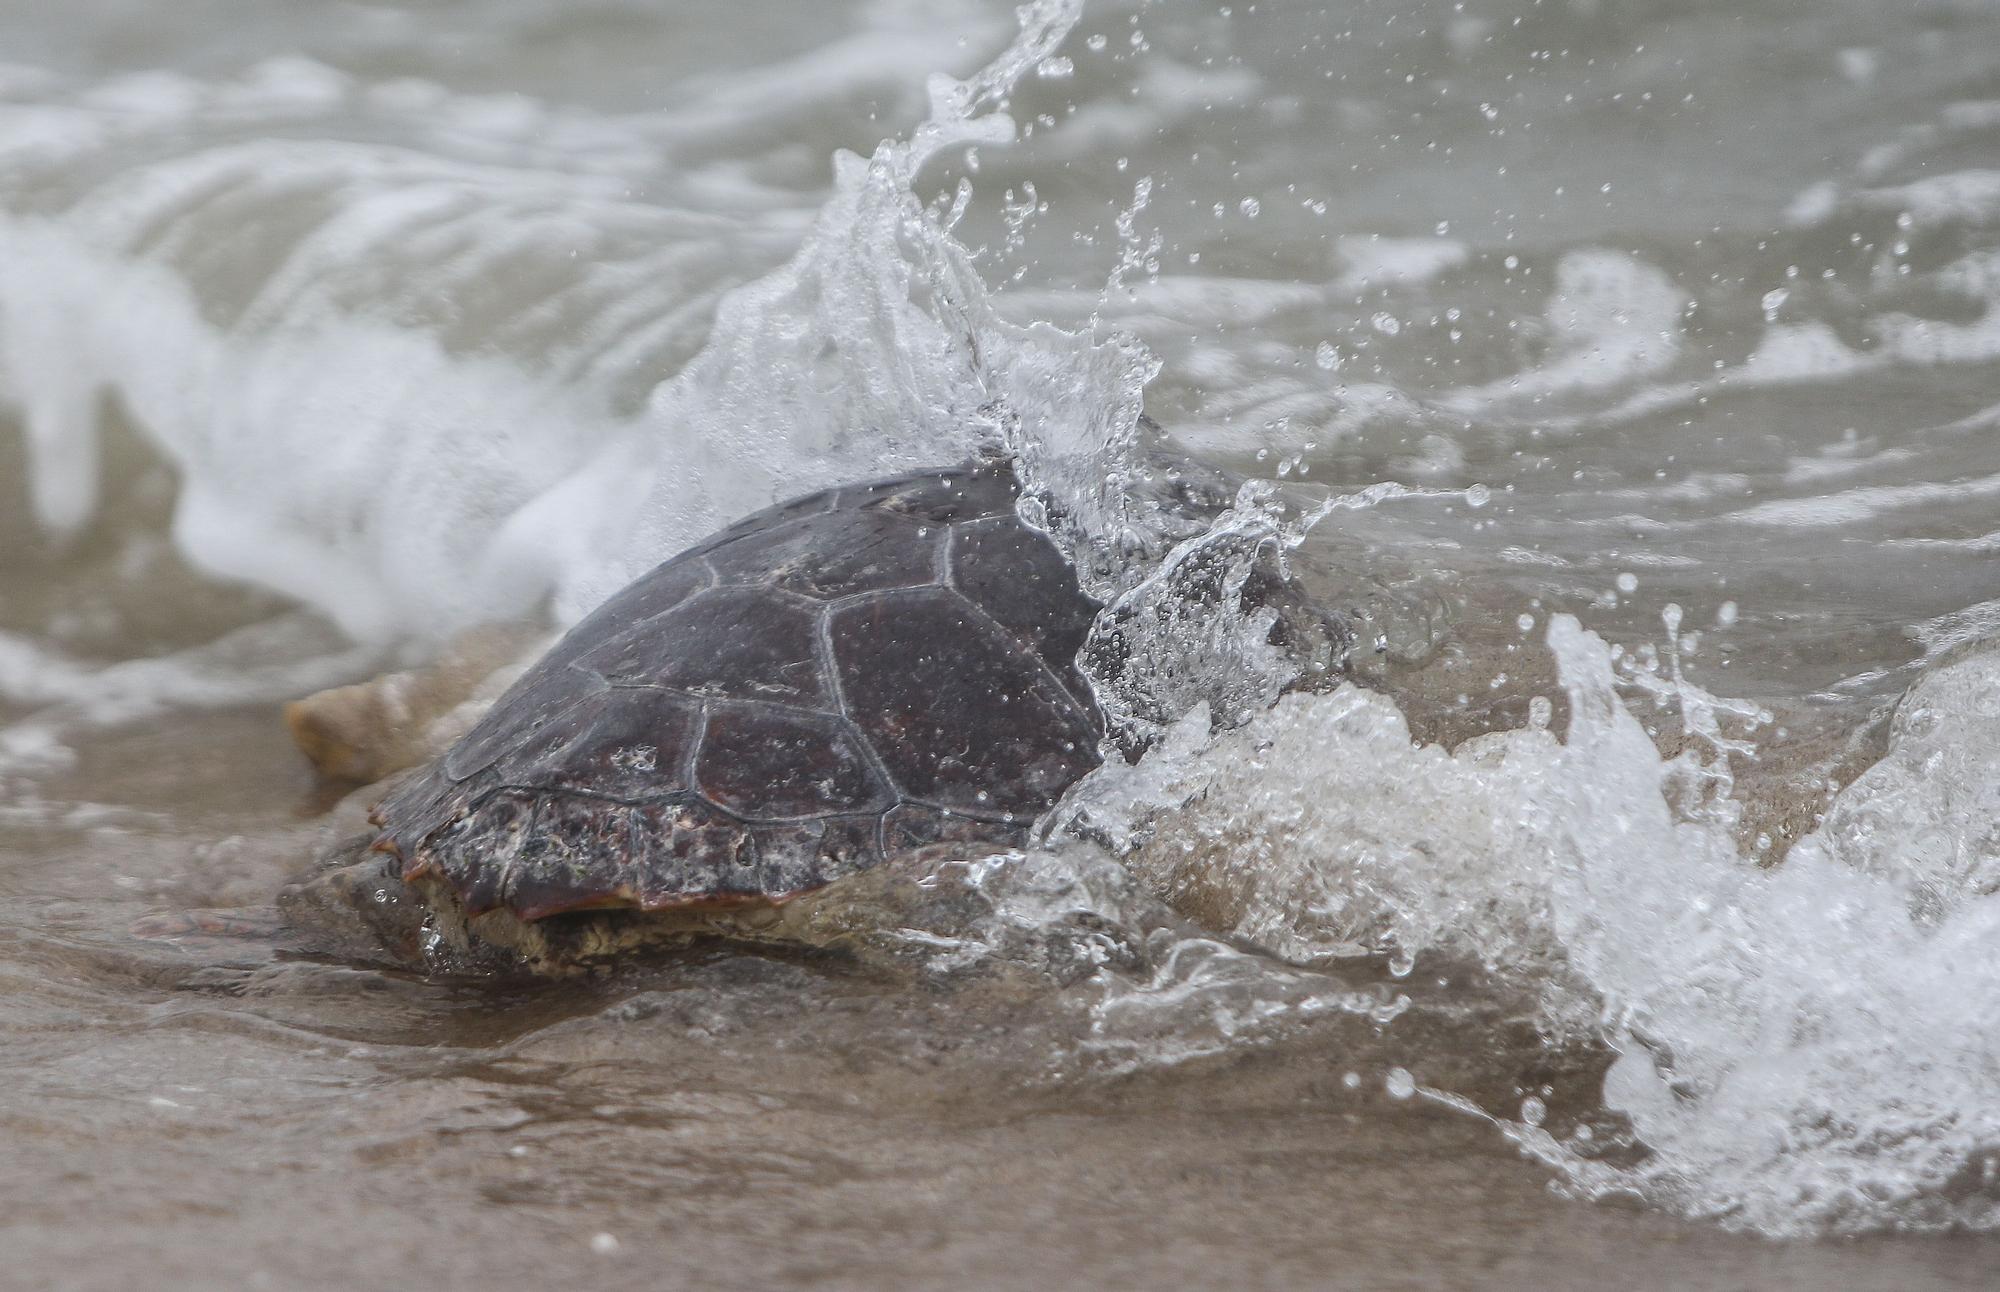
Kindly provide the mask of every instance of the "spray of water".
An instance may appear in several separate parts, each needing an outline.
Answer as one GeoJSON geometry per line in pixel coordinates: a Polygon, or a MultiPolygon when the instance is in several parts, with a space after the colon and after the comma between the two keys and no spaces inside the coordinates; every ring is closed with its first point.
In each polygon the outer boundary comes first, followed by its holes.
{"type": "MultiPolygon", "coordinates": [[[[1713,779],[1661,754],[1623,699],[1611,649],[1562,615],[1549,630],[1571,716],[1562,738],[1537,727],[1475,739],[1453,751],[1411,744],[1403,716],[1386,698],[1357,690],[1288,697],[1233,732],[1190,717],[1133,768],[1107,771],[1070,802],[1086,832],[1111,844],[1178,905],[1301,962],[1380,954],[1395,964],[1477,962],[1494,980],[1536,1000],[1552,1043],[1608,1045],[1616,1054],[1602,1097],[1642,1148],[1637,1160],[1612,1164],[1589,1132],[1558,1141],[1532,1117],[1495,1119],[1586,1196],[1629,1195],[1771,1234],[2000,1224],[2000,1103],[1993,1099],[2000,976],[1989,949],[2000,932],[1993,832],[2000,652],[1972,654],[1930,673],[1902,703],[1888,757],[1839,795],[1823,825],[1773,868],[1742,854],[1713,779]]],[[[1690,730],[1737,708],[1676,675],[1669,680],[1690,730]]]]}

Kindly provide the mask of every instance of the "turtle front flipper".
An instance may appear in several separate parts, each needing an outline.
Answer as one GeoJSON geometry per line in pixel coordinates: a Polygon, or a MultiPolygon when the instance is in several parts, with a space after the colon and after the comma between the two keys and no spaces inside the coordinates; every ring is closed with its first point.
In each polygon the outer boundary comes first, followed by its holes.
{"type": "Polygon", "coordinates": [[[411,894],[390,858],[370,848],[376,836],[372,831],[350,837],[327,851],[311,874],[279,890],[276,911],[286,928],[308,951],[344,959],[390,961],[402,967],[426,967],[426,908],[411,894]]]}
{"type": "Polygon", "coordinates": [[[261,948],[261,953],[299,954],[425,970],[433,967],[427,954],[427,910],[402,881],[390,859],[370,849],[372,832],[350,837],[323,853],[311,873],[279,890],[276,905],[236,908],[200,908],[153,912],[135,919],[128,927],[130,935],[143,941],[166,943],[199,957],[238,960],[250,949],[261,948]]]}

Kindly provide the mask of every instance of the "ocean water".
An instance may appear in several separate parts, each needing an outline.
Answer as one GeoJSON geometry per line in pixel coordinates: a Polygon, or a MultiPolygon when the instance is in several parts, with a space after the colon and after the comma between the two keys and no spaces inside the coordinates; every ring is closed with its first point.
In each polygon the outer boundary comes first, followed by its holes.
{"type": "Polygon", "coordinates": [[[1985,0],[1588,0],[710,4],[695,0],[273,6],[97,2],[0,14],[0,883],[0,1279],[26,1287],[496,1285],[584,1276],[622,1286],[1051,1286],[1990,1286],[2000,1254],[2000,224],[2000,6],[1985,0]],[[365,803],[309,774],[276,717],[284,700],[435,661],[483,624],[546,632],[715,527],[791,494],[959,459],[1004,445],[1099,597],[1152,598],[1205,547],[1276,542],[1300,580],[1360,629],[1351,685],[1292,695],[1250,625],[1172,620],[1105,702],[1148,723],[1151,748],[1084,781],[1024,853],[868,876],[806,907],[814,945],[784,955],[716,947],[552,987],[426,977],[219,937],[150,942],[130,931],[148,913],[262,903],[365,803]],[[1195,534],[1148,510],[1145,412],[1172,447],[1244,478],[1236,506],[1195,534]]]}

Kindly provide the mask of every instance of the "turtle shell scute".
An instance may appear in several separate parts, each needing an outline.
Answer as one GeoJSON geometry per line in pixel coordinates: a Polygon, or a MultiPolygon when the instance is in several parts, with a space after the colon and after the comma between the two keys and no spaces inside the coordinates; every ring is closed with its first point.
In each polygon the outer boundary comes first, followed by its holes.
{"type": "Polygon", "coordinates": [[[681,771],[699,735],[700,702],[671,692],[646,688],[617,688],[595,692],[567,711],[562,722],[546,725],[515,750],[497,760],[493,770],[501,784],[529,790],[577,793],[632,802],[679,791],[681,771]]]}
{"type": "Polygon", "coordinates": [[[820,600],[832,600],[865,592],[932,583],[936,577],[936,552],[943,535],[943,526],[925,527],[892,512],[849,510],[808,517],[762,533],[753,534],[712,552],[708,560],[722,583],[764,586],[820,600]]]}
{"type": "Polygon", "coordinates": [[[501,906],[508,874],[533,831],[540,797],[530,793],[502,791],[489,795],[474,812],[451,821],[423,841],[406,859],[402,878],[409,880],[430,872],[441,872],[457,890],[467,916],[478,916],[501,906]]]}
{"type": "Polygon", "coordinates": [[[468,779],[547,730],[576,705],[606,687],[602,677],[560,664],[552,666],[546,657],[525,673],[439,761],[447,776],[456,782],[468,779]]]}
{"type": "Polygon", "coordinates": [[[736,815],[750,819],[799,818],[887,809],[896,799],[874,768],[850,723],[839,717],[771,706],[720,702],[711,705],[695,770],[696,786],[705,798],[736,815]]]}
{"type": "Polygon", "coordinates": [[[907,797],[970,816],[1010,821],[1028,820],[1049,808],[1069,785],[1098,764],[1098,723],[1094,712],[1072,696],[1043,662],[948,590],[928,589],[887,596],[836,610],[830,626],[835,664],[848,712],[907,797]]]}
{"type": "Polygon", "coordinates": [[[570,630],[536,665],[537,671],[552,670],[599,646],[605,639],[633,625],[641,624],[667,612],[714,585],[714,573],[699,558],[689,557],[663,563],[614,594],[570,630]]]}
{"type": "Polygon", "coordinates": [[[1011,470],[997,465],[970,470],[919,473],[911,476],[843,490],[841,504],[863,510],[886,512],[935,525],[948,525],[989,516],[1012,515],[1018,491],[1011,470]]]}
{"type": "Polygon", "coordinates": [[[530,830],[522,841],[505,876],[501,896],[504,905],[522,919],[530,920],[585,907],[631,905],[638,889],[631,863],[633,821],[637,808],[558,793],[541,797],[530,830]]]}
{"type": "Polygon", "coordinates": [[[1087,683],[1073,665],[1096,619],[1097,606],[1082,593],[1075,571],[1046,536],[1010,515],[983,519],[956,527],[950,551],[951,584],[1049,666],[1076,696],[1087,696],[1087,683]]]}
{"type": "Polygon", "coordinates": [[[577,664],[613,684],[664,687],[691,693],[822,707],[831,698],[820,669],[818,611],[765,588],[727,587],[704,593],[660,616],[623,629],[597,647],[579,655],[577,664]]]}

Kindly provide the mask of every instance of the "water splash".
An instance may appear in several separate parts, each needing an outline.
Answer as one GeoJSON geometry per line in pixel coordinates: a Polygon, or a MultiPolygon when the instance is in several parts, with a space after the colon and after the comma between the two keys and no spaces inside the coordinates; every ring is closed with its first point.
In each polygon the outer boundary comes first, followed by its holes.
{"type": "MultiPolygon", "coordinates": [[[[1685,811],[1684,765],[1661,755],[1625,702],[1607,645],[1561,615],[1549,627],[1571,716],[1562,741],[1534,728],[1479,738],[1453,751],[1411,745],[1402,716],[1387,699],[1356,690],[1288,698],[1235,732],[1211,733],[1191,719],[1132,770],[1111,769],[1075,801],[1087,829],[1119,846],[1177,905],[1299,961],[1376,953],[1477,961],[1497,980],[1540,998],[1544,1029],[1575,1044],[1597,1036],[1617,1053],[1602,1096],[1643,1148],[1636,1162],[1612,1164],[1588,1138],[1560,1142],[1536,1125],[1500,1118],[1512,1135],[1590,1196],[1637,1193],[1661,1204],[1773,1234],[2000,1224],[1994,1162],[2000,1118],[1991,1075],[2000,1068],[2000,974],[1989,951],[2000,931],[1990,824],[1999,765],[1990,696],[2000,693],[2000,652],[1989,650],[1932,671],[1904,702],[1888,758],[1842,793],[1823,825],[1770,870],[1740,852],[1726,811],[1685,811]]],[[[1733,707],[1668,674],[1692,729],[1733,707]]]]}
{"type": "MultiPolygon", "coordinates": [[[[279,96],[167,74],[9,120],[0,149],[0,389],[28,430],[34,507],[47,528],[72,532],[92,518],[99,494],[101,403],[108,394],[178,474],[174,540],[202,570],[271,587],[325,612],[358,640],[443,639],[478,620],[522,614],[551,592],[559,619],[573,619],[635,575],[723,523],[782,497],[836,483],[961,460],[983,443],[1005,441],[1080,539],[1109,551],[1122,523],[1118,466],[1152,361],[1129,343],[999,322],[968,256],[912,191],[923,168],[948,152],[1010,141],[1015,127],[999,106],[1017,80],[1051,55],[1080,16],[1081,0],[1047,0],[1021,9],[1019,36],[971,78],[932,77],[929,116],[907,139],[835,158],[833,191],[811,220],[673,160],[700,131],[700,111],[624,120],[545,112],[523,99],[512,114],[431,88],[367,84],[300,61],[244,78],[279,96]],[[395,118],[436,154],[326,138],[236,142],[246,112],[289,126],[366,133],[395,118]],[[96,186],[50,162],[57,147],[70,161],[116,145],[146,156],[96,186]],[[677,211],[623,195],[667,190],[696,199],[677,211]]],[[[837,97],[853,74],[838,67],[824,92],[837,97]]]]}

